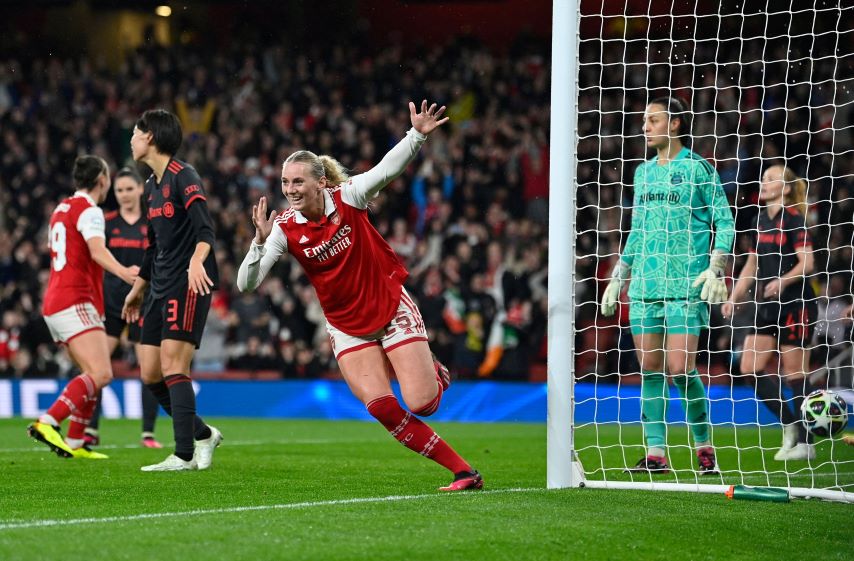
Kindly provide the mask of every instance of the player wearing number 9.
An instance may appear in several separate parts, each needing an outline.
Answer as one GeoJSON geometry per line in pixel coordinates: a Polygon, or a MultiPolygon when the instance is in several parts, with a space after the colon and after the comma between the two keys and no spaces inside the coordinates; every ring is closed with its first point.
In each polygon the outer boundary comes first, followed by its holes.
{"type": "Polygon", "coordinates": [[[336,159],[303,150],[292,153],[282,167],[282,190],[291,207],[277,216],[274,210],[268,215],[266,198],[262,197],[251,213],[256,235],[238,273],[237,287],[242,291],[255,289],[284,252],[290,253],[302,266],[315,289],[327,320],[327,329],[343,375],[354,394],[392,435],[408,448],[442,465],[454,474],[454,481],[442,490],[451,491],[482,488],[482,478],[478,472],[414,414],[427,417],[435,412],[450,381],[447,369],[431,357],[424,324],[417,306],[403,287],[408,273],[389,245],[371,225],[367,212],[368,202],[401,173],[415,157],[429,134],[449,119],[441,117],[445,108],[423,102],[419,113],[413,103],[409,104],[412,127],[400,142],[370,171],[350,178],[336,159]],[[397,375],[403,398],[411,413],[402,408],[392,392],[390,382],[391,370],[397,375]]]}
{"type": "Polygon", "coordinates": [[[111,185],[108,166],[104,160],[95,156],[85,155],[76,159],[72,174],[76,192],[57,206],[50,218],[49,241],[51,257],[50,276],[43,303],[43,313],[52,337],[57,343],[66,345],[73,360],[82,372],[68,383],[60,396],[42,416],[28,427],[28,435],[45,444],[63,458],[102,459],[108,456],[90,451],[84,444],[84,431],[96,404],[98,392],[112,380],[112,373],[107,338],[104,328],[103,271],[107,270],[128,284],[135,282],[139,267],[126,267],[119,263],[105,246],[105,216],[98,205],[104,201],[111,185]],[[59,424],[70,417],[67,436],[64,440],[59,433],[59,424]]]}

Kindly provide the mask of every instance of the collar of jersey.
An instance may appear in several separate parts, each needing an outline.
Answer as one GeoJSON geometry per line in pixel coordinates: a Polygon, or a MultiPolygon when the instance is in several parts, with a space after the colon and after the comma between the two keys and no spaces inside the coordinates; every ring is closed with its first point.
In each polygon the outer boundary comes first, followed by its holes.
{"type": "Polygon", "coordinates": [[[88,200],[92,205],[97,206],[97,204],[93,198],[86,192],[81,190],[79,190],[74,193],[75,197],[79,196],[84,198],[88,200]]]}
{"type": "MultiPolygon", "coordinates": [[[[336,208],[333,200],[327,189],[324,189],[323,192],[324,200],[325,216],[328,217],[335,212],[336,208]]],[[[294,210],[294,221],[300,224],[304,224],[308,222],[308,220],[300,211],[294,210]]]]}
{"type": "MultiPolygon", "coordinates": [[[[677,154],[677,155],[674,159],[670,161],[669,165],[688,156],[691,150],[687,147],[683,146],[677,154]]],[[[658,157],[655,155],[647,161],[650,162],[654,164],[654,165],[658,165],[657,162],[658,157]]]]}

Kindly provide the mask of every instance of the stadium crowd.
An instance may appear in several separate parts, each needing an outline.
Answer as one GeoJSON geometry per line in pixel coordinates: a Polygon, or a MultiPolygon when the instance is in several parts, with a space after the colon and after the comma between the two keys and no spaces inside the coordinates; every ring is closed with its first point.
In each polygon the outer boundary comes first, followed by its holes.
{"type": "MultiPolygon", "coordinates": [[[[395,44],[376,50],[357,37],[342,37],[293,51],[281,45],[248,45],[212,53],[187,47],[138,49],[115,70],[88,58],[27,58],[25,48],[0,63],[0,376],[55,376],[70,367],[51,342],[39,310],[49,264],[45,226],[56,201],[71,192],[70,171],[74,156],[86,152],[104,157],[114,170],[129,163],[129,140],[136,118],[147,108],[163,107],[180,115],[186,138],[178,156],[194,165],[203,178],[216,228],[222,287],[215,295],[195,370],[272,370],[287,378],[335,375],[336,368],[314,291],[296,264],[284,260],[256,293],[240,294],[235,287],[236,270],[254,233],[248,209],[263,194],[281,210],[280,165],[288,154],[303,147],[335,155],[356,174],[374,165],[408,128],[406,101],[427,97],[448,102],[451,125],[433,136],[417,160],[372,203],[371,218],[411,271],[407,287],[418,300],[436,355],[461,377],[526,378],[546,357],[549,77],[549,43],[521,35],[500,54],[464,36],[415,54],[395,44]]],[[[828,319],[832,300],[851,293],[854,170],[851,159],[838,157],[843,145],[850,146],[851,92],[825,77],[834,73],[830,45],[816,44],[812,72],[789,65],[784,47],[749,38],[740,42],[675,41],[655,54],[631,45],[605,50],[598,41],[582,42],[579,109],[576,282],[579,372],[603,375],[636,372],[630,337],[620,335],[619,324],[597,317],[600,288],[620,250],[631,213],[631,173],[644,156],[640,122],[647,95],[674,93],[690,100],[695,113],[693,149],[717,166],[734,211],[739,232],[748,231],[757,212],[758,178],[769,162],[782,158],[810,181],[810,223],[819,263],[815,277],[828,319]]],[[[715,311],[705,366],[729,369],[739,337],[715,311]]],[[[737,273],[751,238],[737,236],[733,272],[737,273]]]]}
{"type": "Polygon", "coordinates": [[[372,203],[371,218],[412,272],[407,285],[418,299],[435,351],[462,376],[526,377],[531,361],[544,361],[547,196],[548,52],[545,43],[521,37],[504,55],[495,54],[473,40],[459,39],[415,58],[397,46],[373,52],[363,40],[323,45],[293,55],[282,46],[246,47],[212,56],[189,48],[147,48],[132,52],[116,71],[88,59],[20,58],[3,61],[0,78],[0,123],[3,150],[0,165],[0,376],[53,376],[69,370],[64,355],[52,345],[40,313],[40,300],[50,267],[45,227],[55,202],[71,192],[70,169],[75,155],[86,152],[104,157],[114,170],[129,163],[129,138],[136,119],[148,107],[163,107],[180,116],[186,138],[178,156],[194,165],[204,179],[215,224],[222,286],[215,296],[196,366],[197,371],[273,370],[288,378],[334,375],[336,369],[318,302],[300,268],[285,260],[257,293],[240,294],[234,286],[236,271],[254,233],[249,214],[251,202],[266,194],[281,211],[284,207],[279,178],[282,160],[301,146],[335,155],[356,174],[378,162],[408,128],[407,101],[427,95],[448,101],[453,126],[436,134],[415,163],[372,203]],[[447,57],[465,62],[437,79],[432,71],[447,57]],[[491,332],[496,352],[486,354],[491,332]]]}

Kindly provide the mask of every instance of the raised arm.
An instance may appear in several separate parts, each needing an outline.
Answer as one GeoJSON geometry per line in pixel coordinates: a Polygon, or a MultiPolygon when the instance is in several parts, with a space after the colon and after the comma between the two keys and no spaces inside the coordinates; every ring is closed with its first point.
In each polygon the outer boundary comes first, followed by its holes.
{"type": "Polygon", "coordinates": [[[412,127],[398,144],[390,150],[376,166],[364,173],[353,177],[343,188],[344,199],[348,204],[360,208],[366,208],[368,202],[376,196],[383,188],[400,175],[415,157],[427,136],[444,123],[448,121],[448,117],[441,117],[445,110],[445,106],[437,108],[435,103],[428,107],[425,99],[421,105],[421,111],[416,113],[415,103],[409,102],[410,116],[412,127]]]}
{"type": "Polygon", "coordinates": [[[287,249],[287,240],[282,229],[275,224],[276,219],[274,210],[267,217],[267,207],[266,198],[262,197],[257,205],[253,205],[252,216],[253,223],[256,227],[256,234],[251,244],[247,254],[240,266],[237,277],[237,287],[242,292],[255,290],[260,284],[280,257],[287,249]]]}

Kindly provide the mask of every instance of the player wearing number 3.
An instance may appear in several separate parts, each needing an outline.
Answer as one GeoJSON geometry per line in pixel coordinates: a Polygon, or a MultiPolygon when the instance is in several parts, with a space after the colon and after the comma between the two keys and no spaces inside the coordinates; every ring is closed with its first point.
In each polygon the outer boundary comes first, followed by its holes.
{"type": "Polygon", "coordinates": [[[686,147],[690,140],[690,114],[679,99],[666,97],[653,100],[646,108],[643,128],[648,147],[656,150],[657,156],[640,164],[635,173],[631,230],[624,251],[615,268],[602,300],[602,314],[613,315],[622,286],[631,273],[629,313],[631,328],[642,371],[641,416],[648,453],[628,472],[665,473],[669,470],[666,458],[666,411],[668,394],[664,368],[676,385],[684,404],[698,459],[700,474],[718,473],[714,450],[711,444],[708,398],[695,366],[700,331],[708,326],[709,316],[708,304],[725,302],[728,293],[722,277],[734,237],[734,221],[717,173],[707,161],[686,147]]]}
{"type": "Polygon", "coordinates": [[[262,197],[251,213],[257,234],[238,272],[237,287],[242,291],[255,289],[284,252],[290,253],[302,266],[315,289],[327,321],[327,329],[343,375],[353,394],[365,404],[368,410],[402,445],[442,465],[454,474],[454,482],[441,490],[481,489],[483,482],[479,473],[415,415],[428,416],[437,411],[444,391],[451,382],[446,368],[432,358],[420,312],[403,286],[408,273],[389,245],[368,221],[367,204],[413,160],[428,135],[449,119],[441,117],[445,109],[422,102],[419,113],[413,103],[409,104],[412,127],[401,141],[371,171],[349,178],[338,161],[303,150],[292,153],[282,167],[282,190],[291,207],[277,216],[274,211],[268,216],[266,199],[262,197]],[[396,374],[404,400],[411,413],[403,409],[391,391],[389,367],[396,374]]]}
{"type": "Polygon", "coordinates": [[[112,374],[107,337],[104,327],[103,273],[105,269],[128,284],[133,284],[139,270],[136,266],[126,267],[117,261],[105,246],[105,218],[98,205],[104,201],[111,185],[108,167],[104,159],[87,155],[76,158],[72,174],[76,192],[57,206],[50,218],[49,242],[51,257],[51,270],[43,304],[44,317],[53,338],[56,342],[67,346],[70,356],[82,372],[67,384],[59,397],[42,416],[26,429],[31,437],[45,444],[61,457],[81,459],[105,459],[106,455],[91,451],[84,443],[84,431],[95,408],[99,391],[111,382],[112,374]],[[63,440],[58,427],[66,417],[70,419],[67,437],[63,440]]]}

